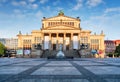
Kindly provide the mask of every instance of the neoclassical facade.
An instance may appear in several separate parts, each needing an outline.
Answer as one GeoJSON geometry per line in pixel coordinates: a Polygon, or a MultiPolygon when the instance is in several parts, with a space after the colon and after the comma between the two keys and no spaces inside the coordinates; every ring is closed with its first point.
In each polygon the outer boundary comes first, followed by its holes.
{"type": "Polygon", "coordinates": [[[45,49],[52,50],[57,50],[59,49],[59,45],[62,45],[63,50],[80,49],[81,49],[81,45],[85,44],[84,45],[84,46],[91,50],[95,49],[96,50],[100,50],[104,52],[105,48],[104,43],[104,36],[105,36],[102,31],[100,35],[94,34],[92,35],[90,30],[82,30],[80,25],[81,21],[78,16],[77,18],[76,18],[65,16],[63,12],[59,12],[57,16],[51,17],[49,18],[43,17],[42,22],[42,28],[39,30],[33,30],[31,34],[32,35],[25,34],[27,35],[23,35],[21,32],[17,35],[18,37],[18,48],[27,49],[33,49],[37,46],[34,45],[40,44],[43,50],[47,50],[45,49]]]}

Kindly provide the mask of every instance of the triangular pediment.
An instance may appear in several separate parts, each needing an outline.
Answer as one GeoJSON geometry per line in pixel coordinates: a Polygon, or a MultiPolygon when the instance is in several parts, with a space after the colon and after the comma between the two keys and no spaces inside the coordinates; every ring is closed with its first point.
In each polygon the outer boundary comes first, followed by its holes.
{"type": "Polygon", "coordinates": [[[53,21],[58,20],[68,20],[73,21],[78,19],[76,18],[66,16],[62,15],[64,16],[56,16],[49,18],[43,19],[49,21],[55,20],[53,21]]]}
{"type": "Polygon", "coordinates": [[[49,27],[42,29],[45,30],[79,30],[79,28],[72,27],[68,26],[61,26],[63,25],[59,26],[49,27]]]}

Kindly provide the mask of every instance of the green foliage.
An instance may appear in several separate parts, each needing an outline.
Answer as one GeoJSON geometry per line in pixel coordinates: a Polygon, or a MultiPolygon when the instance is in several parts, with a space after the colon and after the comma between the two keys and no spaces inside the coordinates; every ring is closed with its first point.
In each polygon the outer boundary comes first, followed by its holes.
{"type": "Polygon", "coordinates": [[[1,42],[0,44],[0,56],[3,56],[5,51],[5,47],[1,42]]]}
{"type": "Polygon", "coordinates": [[[117,53],[114,54],[115,57],[119,57],[119,54],[117,53]]]}
{"type": "Polygon", "coordinates": [[[115,53],[117,56],[120,56],[120,43],[116,48],[115,53]]]}
{"type": "Polygon", "coordinates": [[[112,53],[108,53],[107,56],[112,57],[113,57],[113,54],[112,53]]]}

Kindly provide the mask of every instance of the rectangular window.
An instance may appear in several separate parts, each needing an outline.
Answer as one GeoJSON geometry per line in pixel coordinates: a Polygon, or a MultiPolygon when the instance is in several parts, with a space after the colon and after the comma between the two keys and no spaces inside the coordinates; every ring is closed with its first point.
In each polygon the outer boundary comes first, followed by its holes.
{"type": "Polygon", "coordinates": [[[98,51],[99,47],[99,39],[92,39],[91,42],[91,48],[93,49],[97,49],[98,51]]]}

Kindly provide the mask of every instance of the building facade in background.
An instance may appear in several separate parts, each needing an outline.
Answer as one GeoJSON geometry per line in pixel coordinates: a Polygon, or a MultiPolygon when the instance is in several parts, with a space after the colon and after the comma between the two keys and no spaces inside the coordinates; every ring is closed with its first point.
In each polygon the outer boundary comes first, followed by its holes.
{"type": "Polygon", "coordinates": [[[116,48],[115,41],[111,40],[105,40],[105,52],[106,54],[113,53],[114,53],[114,52],[116,48]]]}
{"type": "Polygon", "coordinates": [[[120,40],[116,40],[114,41],[116,46],[118,46],[120,44],[120,40]]]}
{"type": "Polygon", "coordinates": [[[10,38],[8,39],[7,37],[6,42],[6,44],[5,45],[7,49],[12,50],[17,50],[18,46],[18,39],[16,38],[10,38]]]}
{"type": "Polygon", "coordinates": [[[83,30],[80,25],[81,21],[79,18],[80,17],[74,18],[66,16],[65,16],[63,12],[59,12],[58,15],[50,18],[43,17],[42,22],[42,28],[39,30],[33,30],[31,34],[29,35],[30,34],[23,35],[20,31],[18,35],[17,34],[18,38],[18,48],[21,49],[35,49],[36,45],[41,45],[41,48],[44,50],[48,49],[49,50],[57,50],[59,49],[59,45],[62,45],[63,50],[67,50],[76,49],[78,50],[82,48],[80,47],[83,46],[83,45],[90,50],[96,50],[101,51],[102,56],[104,56],[105,47],[104,44],[104,34],[102,30],[101,33],[102,34],[96,35],[98,34],[94,34],[92,35],[90,30],[83,30]]]}
{"type": "Polygon", "coordinates": [[[6,39],[4,38],[0,38],[0,42],[4,45],[6,45],[6,39]]]}
{"type": "Polygon", "coordinates": [[[0,42],[8,49],[13,50],[17,50],[18,46],[18,39],[16,38],[0,38],[0,42]]]}

